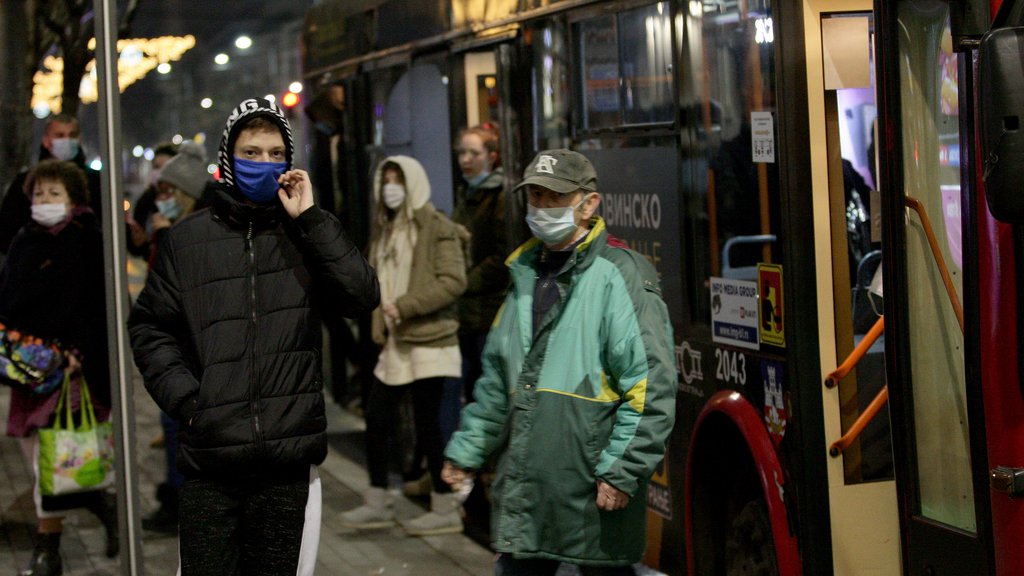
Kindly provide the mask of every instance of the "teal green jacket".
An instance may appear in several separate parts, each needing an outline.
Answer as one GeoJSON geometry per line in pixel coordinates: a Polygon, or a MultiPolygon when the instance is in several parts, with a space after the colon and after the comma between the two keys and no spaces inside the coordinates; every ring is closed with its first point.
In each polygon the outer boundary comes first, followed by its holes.
{"type": "Polygon", "coordinates": [[[446,447],[445,456],[459,467],[478,470],[493,453],[498,455],[497,475],[492,493],[492,543],[495,550],[522,558],[547,558],[584,565],[620,565],[639,561],[645,545],[646,482],[660,461],[674,420],[676,383],[671,327],[654,268],[637,252],[609,245],[603,219],[595,218],[587,238],[578,246],[557,278],[561,299],[550,309],[534,339],[532,307],[540,242],[533,238],[508,257],[512,286],[488,336],[484,352],[484,372],[475,385],[474,401],[463,410],[460,427],[446,447]],[[596,507],[596,483],[599,478],[631,496],[628,507],[610,513],[596,507]]]}

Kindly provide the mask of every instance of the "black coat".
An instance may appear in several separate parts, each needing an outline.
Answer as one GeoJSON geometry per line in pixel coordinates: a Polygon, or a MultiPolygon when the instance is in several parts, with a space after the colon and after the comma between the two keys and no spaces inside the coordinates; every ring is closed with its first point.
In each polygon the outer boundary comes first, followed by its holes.
{"type": "Polygon", "coordinates": [[[293,222],[278,204],[262,207],[245,204],[224,190],[217,191],[212,208],[193,213],[171,226],[128,321],[135,359],[150,393],[161,408],[181,423],[178,466],[188,476],[231,477],[272,473],[293,473],[322,462],[326,455],[326,425],[320,361],[322,313],[351,316],[372,310],[379,304],[379,287],[373,270],[345,234],[336,218],[314,206],[293,222]]]}
{"type": "Polygon", "coordinates": [[[95,401],[102,406],[110,406],[109,367],[107,352],[107,328],[102,235],[92,212],[77,214],[57,235],[33,222],[26,225],[14,239],[0,275],[0,316],[12,327],[37,337],[57,340],[66,347],[78,349],[81,354],[83,369],[95,401]]]}

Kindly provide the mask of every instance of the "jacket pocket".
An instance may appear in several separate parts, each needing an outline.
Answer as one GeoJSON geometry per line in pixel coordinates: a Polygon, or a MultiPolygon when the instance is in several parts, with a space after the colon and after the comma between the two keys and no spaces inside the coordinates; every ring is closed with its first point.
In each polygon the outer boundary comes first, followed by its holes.
{"type": "Polygon", "coordinates": [[[413,344],[430,344],[453,336],[458,332],[459,323],[455,317],[454,310],[446,309],[437,313],[428,316],[415,318],[403,321],[396,330],[396,337],[401,341],[413,344]]]}

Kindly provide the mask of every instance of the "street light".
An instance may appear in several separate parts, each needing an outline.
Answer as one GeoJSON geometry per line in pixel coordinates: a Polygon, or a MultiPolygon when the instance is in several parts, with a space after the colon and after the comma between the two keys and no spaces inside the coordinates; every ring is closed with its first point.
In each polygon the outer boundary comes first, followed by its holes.
{"type": "Polygon", "coordinates": [[[289,84],[289,91],[293,93],[298,94],[302,92],[303,86],[301,82],[296,81],[289,84]]]}
{"type": "Polygon", "coordinates": [[[208,109],[212,107],[213,103],[212,99],[207,97],[208,98],[203,98],[200,103],[201,107],[205,109],[208,109]]]}
{"type": "Polygon", "coordinates": [[[235,41],[235,45],[238,49],[245,50],[252,46],[252,39],[245,35],[243,35],[238,37],[235,41]]]}
{"type": "Polygon", "coordinates": [[[215,56],[214,60],[217,65],[224,65],[228,63],[230,59],[229,55],[225,53],[220,53],[215,56]]]}
{"type": "Polygon", "coordinates": [[[161,74],[168,74],[171,70],[171,65],[166,62],[157,65],[157,72],[161,74]]]}
{"type": "Polygon", "coordinates": [[[284,107],[290,109],[297,105],[300,101],[300,97],[293,91],[291,91],[286,93],[282,96],[281,103],[284,107]]]}

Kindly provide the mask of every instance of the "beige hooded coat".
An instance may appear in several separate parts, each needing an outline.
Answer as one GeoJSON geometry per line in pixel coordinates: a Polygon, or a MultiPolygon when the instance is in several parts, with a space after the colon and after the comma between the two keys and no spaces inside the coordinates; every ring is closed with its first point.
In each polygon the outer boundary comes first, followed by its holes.
{"type": "Polygon", "coordinates": [[[375,172],[373,190],[377,213],[371,240],[370,261],[377,271],[381,286],[381,305],[394,302],[399,312],[400,320],[387,319],[379,306],[372,314],[372,337],[382,348],[374,374],[385,384],[400,385],[427,378],[461,376],[461,358],[457,341],[458,323],[455,303],[466,287],[464,253],[456,225],[430,203],[430,184],[423,167],[415,159],[405,156],[392,156],[382,161],[375,172]],[[402,169],[407,197],[390,220],[384,216],[390,212],[382,202],[383,166],[392,161],[402,169]]]}

